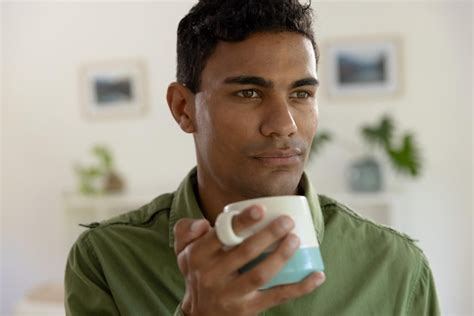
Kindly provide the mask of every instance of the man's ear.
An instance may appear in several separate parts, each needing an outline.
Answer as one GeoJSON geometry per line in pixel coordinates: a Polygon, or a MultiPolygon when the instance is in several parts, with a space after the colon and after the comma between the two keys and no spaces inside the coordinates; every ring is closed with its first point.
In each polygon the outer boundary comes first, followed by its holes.
{"type": "Polygon", "coordinates": [[[194,123],[195,122],[194,117],[195,110],[194,98],[194,94],[188,89],[181,84],[177,82],[173,82],[168,86],[167,93],[167,102],[171,112],[176,122],[178,123],[182,130],[188,133],[192,133],[196,131],[194,123]]]}

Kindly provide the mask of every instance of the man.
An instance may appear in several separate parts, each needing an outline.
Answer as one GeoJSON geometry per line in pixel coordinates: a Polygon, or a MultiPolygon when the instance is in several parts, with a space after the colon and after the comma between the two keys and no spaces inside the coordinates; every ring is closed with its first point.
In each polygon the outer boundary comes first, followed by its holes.
{"type": "MultiPolygon", "coordinates": [[[[161,195],[141,209],[104,222],[91,224],[72,248],[66,268],[66,310],[69,315],[253,315],[263,312],[267,315],[439,315],[433,279],[425,257],[408,237],[364,219],[343,205],[329,198],[316,195],[303,170],[318,123],[317,91],[319,82],[317,73],[318,51],[311,26],[311,9],[295,0],[201,0],[181,22],[178,28],[178,61],[177,82],[170,84],[166,97],[172,114],[182,130],[194,136],[197,164],[174,193],[161,195]],[[270,280],[285,264],[298,246],[298,237],[289,233],[294,224],[289,217],[278,218],[260,232],[228,251],[223,250],[213,227],[216,218],[226,204],[254,197],[303,194],[308,198],[326,269],[325,273],[314,273],[299,283],[281,286],[262,291],[257,289],[270,280]],[[263,250],[276,241],[280,244],[275,251],[251,270],[241,274],[238,269],[261,254],[263,250]]],[[[243,211],[232,223],[236,232],[255,224],[265,215],[263,209],[257,204],[243,211]]]]}

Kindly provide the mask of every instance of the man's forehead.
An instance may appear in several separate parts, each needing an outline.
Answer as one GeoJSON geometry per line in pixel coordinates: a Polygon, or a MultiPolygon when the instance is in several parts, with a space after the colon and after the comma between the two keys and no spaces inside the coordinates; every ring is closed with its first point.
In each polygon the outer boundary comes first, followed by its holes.
{"type": "Polygon", "coordinates": [[[313,46],[310,40],[303,35],[292,32],[281,32],[277,33],[273,32],[262,32],[256,33],[241,41],[230,42],[228,41],[219,41],[217,44],[213,55],[221,56],[223,58],[227,58],[227,56],[231,55],[235,57],[242,56],[245,60],[243,61],[249,61],[274,57],[282,57],[285,52],[288,56],[306,54],[308,58],[316,60],[313,46]]]}
{"type": "Polygon", "coordinates": [[[215,51],[208,59],[203,71],[202,76],[203,83],[208,79],[213,81],[218,80],[221,82],[228,81],[228,78],[233,78],[241,76],[251,77],[250,76],[263,78],[264,80],[277,82],[283,79],[294,81],[310,77],[317,79],[316,68],[316,60],[313,47],[310,40],[298,33],[283,32],[281,33],[258,33],[251,36],[244,41],[236,42],[220,42],[216,47],[215,51]]]}

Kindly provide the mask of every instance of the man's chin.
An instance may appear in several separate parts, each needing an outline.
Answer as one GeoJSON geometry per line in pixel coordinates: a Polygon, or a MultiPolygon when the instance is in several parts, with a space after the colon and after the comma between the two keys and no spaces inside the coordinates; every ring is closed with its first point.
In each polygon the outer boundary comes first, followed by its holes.
{"type": "Polygon", "coordinates": [[[298,193],[298,187],[303,171],[295,170],[288,170],[276,169],[278,170],[273,170],[269,173],[265,172],[264,174],[255,173],[253,182],[251,185],[253,188],[253,197],[276,196],[285,195],[294,195],[298,193]]]}

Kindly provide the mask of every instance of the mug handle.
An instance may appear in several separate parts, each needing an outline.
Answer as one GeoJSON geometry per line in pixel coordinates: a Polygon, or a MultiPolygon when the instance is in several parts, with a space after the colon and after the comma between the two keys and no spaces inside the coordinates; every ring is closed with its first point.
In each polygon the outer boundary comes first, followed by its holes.
{"type": "Polygon", "coordinates": [[[217,218],[215,224],[215,228],[217,236],[221,243],[226,247],[231,247],[239,244],[246,238],[241,236],[236,235],[232,227],[232,218],[236,215],[240,213],[240,211],[234,210],[233,211],[225,212],[220,213],[217,218]]]}

